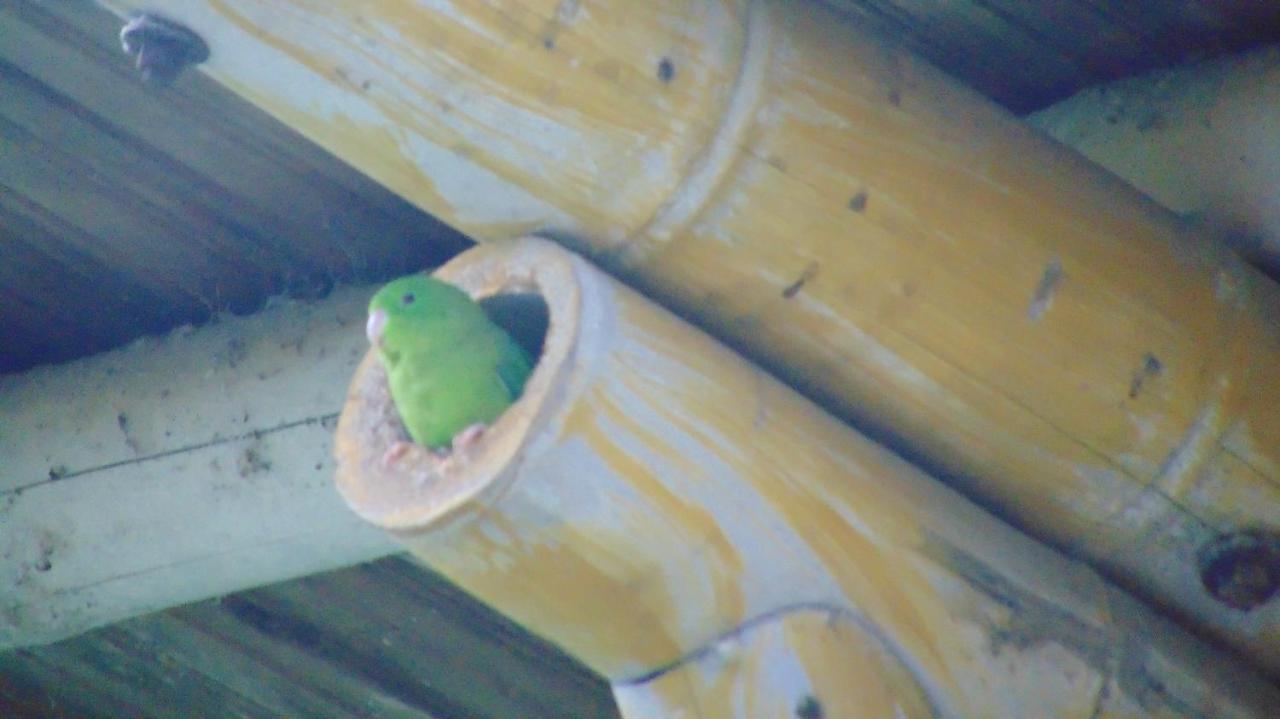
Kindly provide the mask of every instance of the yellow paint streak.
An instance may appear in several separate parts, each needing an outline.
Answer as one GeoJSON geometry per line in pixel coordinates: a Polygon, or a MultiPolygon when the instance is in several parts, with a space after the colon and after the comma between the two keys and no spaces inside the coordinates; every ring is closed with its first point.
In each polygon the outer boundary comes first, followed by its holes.
{"type": "Polygon", "coordinates": [[[491,510],[469,523],[463,532],[445,545],[433,538],[410,540],[410,548],[441,573],[535,633],[548,637],[605,677],[629,677],[673,660],[685,651],[681,638],[671,631],[670,620],[679,610],[662,594],[635,591],[655,568],[634,562],[646,559],[630,549],[635,537],[582,532],[567,524],[544,528],[535,536],[528,535],[528,520],[491,510]]]}
{"type": "MultiPolygon", "coordinates": [[[[731,627],[746,619],[741,584],[745,575],[742,557],[721,530],[716,514],[695,502],[681,497],[668,485],[669,479],[658,476],[628,451],[619,446],[619,429],[631,441],[645,445],[653,454],[675,462],[682,480],[698,476],[699,468],[665,442],[655,428],[637,422],[605,392],[596,390],[588,400],[579,404],[565,421],[565,438],[580,438],[610,467],[647,501],[644,511],[660,517],[670,526],[653,528],[659,532],[668,532],[687,537],[689,552],[701,560],[714,586],[714,606],[705,608],[706,616],[716,618],[722,628],[731,627]],[[608,430],[602,429],[601,418],[608,421],[608,430]]],[[[679,587],[668,588],[672,601],[679,595],[679,587]]]]}
{"type": "Polygon", "coordinates": [[[948,683],[955,681],[948,650],[954,646],[946,640],[948,626],[956,619],[926,578],[920,576],[907,548],[880,544],[852,528],[836,511],[805,491],[776,484],[769,500],[789,522],[810,528],[806,533],[810,546],[837,578],[853,606],[879,626],[891,629],[889,634],[924,666],[935,680],[948,683]]]}
{"type": "MultiPolygon", "coordinates": [[[[852,604],[883,627],[893,627],[893,634],[940,676],[947,676],[946,661],[929,639],[950,621],[947,609],[908,559],[910,550],[921,542],[923,534],[892,484],[895,471],[883,465],[879,448],[857,437],[790,392],[773,390],[773,382],[702,336],[690,336],[666,314],[651,311],[642,303],[624,303],[621,314],[628,332],[636,334],[638,345],[657,352],[687,373],[675,376],[644,365],[642,358],[628,365],[614,363],[613,382],[628,386],[638,381],[644,396],[679,398],[679,407],[695,411],[703,426],[681,419],[676,411],[663,412],[664,419],[707,450],[716,446],[704,434],[713,427],[731,454],[717,453],[715,460],[732,466],[741,475],[745,491],[758,493],[780,520],[814,551],[842,585],[852,604]],[[849,524],[831,503],[839,504],[884,534],[869,536],[849,524]],[[817,448],[846,456],[847,465],[880,469],[884,475],[850,476],[850,472],[817,448]]],[[[698,477],[697,466],[690,466],[688,478],[698,477]]],[[[768,573],[768,567],[752,567],[751,571],[768,573]]]]}
{"type": "MultiPolygon", "coordinates": [[[[837,717],[851,716],[914,717],[930,717],[934,715],[927,699],[916,682],[898,661],[874,640],[847,621],[808,615],[790,618],[783,622],[784,641],[806,669],[813,687],[812,695],[821,702],[826,716],[837,717]]],[[[766,664],[757,671],[768,671],[766,664]]]]}

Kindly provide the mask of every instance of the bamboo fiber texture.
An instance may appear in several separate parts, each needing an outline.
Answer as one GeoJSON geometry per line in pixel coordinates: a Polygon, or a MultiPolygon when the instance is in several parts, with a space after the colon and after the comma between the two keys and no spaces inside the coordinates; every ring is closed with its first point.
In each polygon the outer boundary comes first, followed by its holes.
{"type": "Polygon", "coordinates": [[[795,0],[504,0],[476,3],[172,0],[157,8],[200,33],[212,49],[207,72],[390,188],[474,237],[493,240],[536,230],[588,254],[635,287],[724,340],[785,381],[1024,529],[1090,561],[1112,577],[1280,673],[1280,601],[1271,600],[1280,573],[1280,292],[1221,248],[1189,235],[1174,215],[930,67],[814,3],[795,0]]]}
{"type": "Polygon", "coordinates": [[[553,243],[532,239],[477,247],[437,272],[478,298],[521,298],[531,309],[545,302],[548,327],[537,367],[520,399],[473,447],[440,467],[413,453],[389,461],[385,451],[404,434],[387,393],[381,363],[371,351],[355,375],[337,432],[338,488],[356,513],[395,534],[416,555],[472,594],[559,645],[610,680],[631,716],[677,716],[680,707],[704,706],[704,716],[760,716],[732,698],[747,691],[757,706],[800,706],[809,696],[837,707],[857,696],[876,697],[916,716],[1079,717],[1126,714],[1264,716],[1280,699],[1273,687],[1157,617],[1088,570],[1018,533],[837,420],[707,336],[553,243]],[[840,664],[859,656],[871,664],[842,670],[840,664]]]}

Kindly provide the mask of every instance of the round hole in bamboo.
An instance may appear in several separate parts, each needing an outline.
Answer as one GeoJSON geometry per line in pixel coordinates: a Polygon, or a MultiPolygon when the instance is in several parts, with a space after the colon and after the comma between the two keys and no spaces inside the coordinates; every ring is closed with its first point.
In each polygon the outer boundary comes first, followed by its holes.
{"type": "Polygon", "coordinates": [[[508,332],[536,362],[540,357],[549,324],[549,309],[543,297],[534,290],[504,292],[480,299],[479,303],[491,320],[508,332]]]}
{"type": "Polygon", "coordinates": [[[1201,551],[1199,562],[1201,580],[1206,590],[1217,600],[1235,609],[1247,611],[1255,608],[1275,597],[1280,588],[1280,534],[1258,530],[1246,530],[1225,535],[1208,543],[1201,551]]]}
{"type": "Polygon", "coordinates": [[[464,290],[536,360],[520,397],[470,445],[441,458],[426,449],[410,443],[387,388],[385,371],[375,351],[368,352],[353,377],[335,437],[336,486],[356,514],[391,531],[416,531],[468,514],[501,494],[509,484],[530,437],[544,422],[544,414],[563,402],[560,390],[578,337],[580,303],[576,272],[571,261],[545,257],[539,250],[549,242],[526,240],[523,252],[503,253],[503,242],[475,249],[437,271],[435,276],[464,290]]]}

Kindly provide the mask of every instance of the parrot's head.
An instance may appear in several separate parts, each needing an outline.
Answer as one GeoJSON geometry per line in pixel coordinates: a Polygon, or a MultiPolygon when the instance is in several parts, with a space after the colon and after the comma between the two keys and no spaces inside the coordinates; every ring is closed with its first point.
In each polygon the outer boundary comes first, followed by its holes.
{"type": "Polygon", "coordinates": [[[370,342],[385,353],[399,351],[404,342],[451,321],[462,321],[481,311],[466,293],[452,285],[423,273],[419,273],[393,280],[378,291],[370,302],[366,330],[370,342]]]}

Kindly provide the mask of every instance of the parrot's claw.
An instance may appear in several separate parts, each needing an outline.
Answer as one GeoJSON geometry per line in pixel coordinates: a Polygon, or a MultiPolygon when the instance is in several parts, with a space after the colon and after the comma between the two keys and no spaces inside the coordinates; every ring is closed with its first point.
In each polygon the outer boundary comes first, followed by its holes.
{"type": "Polygon", "coordinates": [[[384,469],[390,469],[402,459],[409,454],[414,446],[413,443],[405,441],[397,441],[390,446],[384,454],[381,461],[384,469]]]}
{"type": "Polygon", "coordinates": [[[465,428],[454,437],[451,444],[454,453],[462,452],[466,450],[477,442],[487,429],[487,425],[480,423],[476,423],[465,428]]]}
{"type": "Polygon", "coordinates": [[[429,477],[444,470],[449,466],[452,456],[447,448],[443,449],[424,448],[412,442],[400,440],[393,443],[381,457],[382,470],[394,472],[412,468],[421,472],[415,475],[415,480],[418,485],[424,484],[429,477]],[[410,467],[403,467],[407,462],[410,467]]]}

